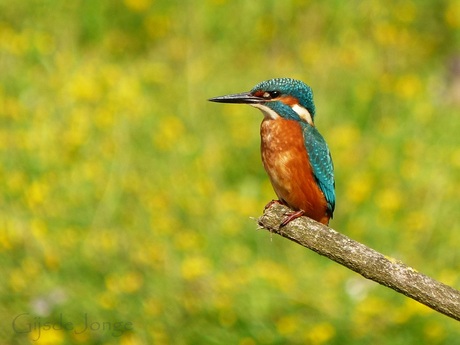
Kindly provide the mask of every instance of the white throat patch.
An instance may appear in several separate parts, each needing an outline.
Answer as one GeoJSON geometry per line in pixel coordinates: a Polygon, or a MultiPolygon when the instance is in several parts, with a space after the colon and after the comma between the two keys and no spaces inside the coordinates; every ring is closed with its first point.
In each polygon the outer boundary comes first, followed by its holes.
{"type": "Polygon", "coordinates": [[[312,126],[314,126],[313,120],[312,116],[307,109],[302,106],[298,104],[295,104],[290,107],[299,115],[300,118],[304,120],[312,126]]]}
{"type": "Polygon", "coordinates": [[[280,117],[275,111],[268,107],[264,105],[260,104],[249,104],[252,106],[259,109],[263,112],[265,118],[273,119],[274,120],[280,117]]]}
{"type": "MultiPolygon", "coordinates": [[[[308,123],[312,126],[314,126],[313,120],[311,115],[307,109],[302,106],[298,104],[295,104],[290,107],[299,115],[299,117],[308,123]]],[[[276,112],[269,107],[262,104],[249,104],[252,106],[261,110],[266,118],[272,119],[274,120],[280,117],[276,112]]]]}

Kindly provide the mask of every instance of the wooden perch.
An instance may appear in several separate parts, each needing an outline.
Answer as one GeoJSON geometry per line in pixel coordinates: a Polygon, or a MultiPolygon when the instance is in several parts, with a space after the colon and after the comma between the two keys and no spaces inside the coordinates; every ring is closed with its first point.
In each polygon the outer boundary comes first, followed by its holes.
{"type": "Polygon", "coordinates": [[[388,287],[460,322],[460,291],[446,285],[418,272],[412,268],[397,260],[389,258],[378,252],[337,232],[330,228],[307,217],[298,218],[280,229],[279,225],[284,218],[284,214],[290,210],[284,206],[275,203],[266,210],[258,220],[258,224],[262,228],[280,235],[316,252],[360,274],[366,278],[388,287]]]}

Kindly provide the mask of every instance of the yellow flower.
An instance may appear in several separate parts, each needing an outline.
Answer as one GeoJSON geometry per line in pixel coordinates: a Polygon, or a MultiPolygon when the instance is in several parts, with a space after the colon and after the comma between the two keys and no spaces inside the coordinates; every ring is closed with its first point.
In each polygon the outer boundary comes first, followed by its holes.
{"type": "Polygon", "coordinates": [[[196,232],[190,231],[184,231],[182,232],[178,232],[174,237],[174,243],[178,250],[185,251],[197,248],[199,248],[201,243],[203,243],[203,242],[200,238],[200,237],[196,232]]]}
{"type": "Polygon", "coordinates": [[[129,333],[123,334],[120,340],[120,344],[123,345],[139,345],[145,343],[139,339],[136,335],[130,332],[129,333]]]}
{"type": "Polygon", "coordinates": [[[347,190],[347,195],[348,199],[357,204],[358,204],[364,201],[369,197],[371,190],[373,186],[372,179],[369,173],[357,173],[351,177],[348,183],[347,190]]]}
{"type": "Polygon", "coordinates": [[[208,259],[204,257],[199,256],[190,257],[185,259],[182,264],[181,271],[183,277],[187,280],[191,280],[199,278],[209,273],[210,269],[211,269],[211,265],[208,259]]]}
{"type": "Polygon", "coordinates": [[[395,188],[389,188],[384,190],[383,190],[378,194],[376,198],[377,198],[376,202],[380,209],[384,211],[395,211],[401,208],[402,200],[401,192],[395,188]]]}
{"type": "Polygon", "coordinates": [[[64,333],[62,330],[46,329],[43,327],[38,327],[32,331],[29,335],[29,339],[33,342],[42,345],[55,345],[62,344],[64,340],[64,333]]]}
{"type": "Polygon", "coordinates": [[[298,318],[294,315],[288,315],[279,319],[276,324],[277,329],[280,334],[285,336],[294,333],[298,330],[299,326],[299,318],[298,318]]]}
{"type": "Polygon", "coordinates": [[[118,293],[132,293],[138,291],[142,286],[144,281],[143,277],[140,273],[136,272],[129,272],[120,275],[115,273],[106,279],[106,285],[109,290],[118,293]]]}
{"type": "Polygon", "coordinates": [[[327,342],[334,337],[336,332],[334,328],[331,324],[327,323],[320,323],[315,325],[310,329],[306,332],[306,338],[308,339],[308,343],[311,344],[323,344],[327,342]]]}
{"type": "Polygon", "coordinates": [[[396,82],[395,89],[396,95],[404,99],[411,99],[417,94],[422,91],[422,84],[419,77],[413,74],[402,75],[396,82]]]}
{"type": "Polygon", "coordinates": [[[151,6],[152,0],[124,0],[125,5],[130,9],[136,12],[142,12],[146,10],[151,6]]]}
{"type": "Polygon", "coordinates": [[[33,208],[36,206],[40,205],[45,199],[48,193],[48,186],[47,186],[43,183],[38,181],[34,181],[29,187],[27,190],[27,200],[29,204],[30,207],[33,208]]]}
{"type": "Polygon", "coordinates": [[[78,101],[96,101],[100,99],[102,95],[102,91],[101,86],[97,81],[95,77],[96,71],[93,70],[93,68],[84,68],[76,73],[70,83],[70,92],[73,97],[78,101]]]}
{"type": "Polygon", "coordinates": [[[432,342],[433,343],[440,343],[444,340],[446,333],[446,332],[445,328],[438,323],[432,322],[431,322],[424,327],[424,332],[428,339],[429,338],[432,342]]]}
{"type": "Polygon", "coordinates": [[[460,2],[456,0],[451,0],[444,13],[446,23],[453,28],[460,28],[460,2]]]}
{"type": "Polygon", "coordinates": [[[27,287],[29,283],[28,279],[25,275],[22,269],[14,269],[9,275],[9,285],[13,291],[20,291],[27,287]]]}
{"type": "Polygon", "coordinates": [[[143,275],[138,272],[128,272],[127,274],[123,276],[123,288],[125,292],[133,293],[134,292],[138,291],[143,285],[144,281],[143,275]]]}
{"type": "Polygon", "coordinates": [[[185,131],[185,127],[181,119],[176,116],[164,116],[162,120],[158,129],[153,132],[152,137],[155,147],[163,151],[173,150],[177,144],[178,140],[182,137],[185,131]]]}

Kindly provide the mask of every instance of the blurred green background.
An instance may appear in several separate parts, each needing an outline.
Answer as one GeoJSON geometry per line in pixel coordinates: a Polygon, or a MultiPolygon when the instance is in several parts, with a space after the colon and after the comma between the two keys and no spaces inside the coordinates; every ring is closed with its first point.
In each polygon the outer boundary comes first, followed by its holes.
{"type": "Polygon", "coordinates": [[[458,0],[405,1],[191,1],[137,0],[112,1],[0,0],[0,185],[1,344],[127,344],[460,344],[460,324],[292,243],[257,228],[252,218],[260,215],[264,205],[275,196],[259,159],[259,125],[263,115],[249,107],[207,103],[208,97],[249,90],[257,82],[274,77],[293,77],[307,82],[315,92],[317,126],[329,143],[336,169],[337,207],[331,227],[452,286],[460,289],[460,4],[458,0]]]}

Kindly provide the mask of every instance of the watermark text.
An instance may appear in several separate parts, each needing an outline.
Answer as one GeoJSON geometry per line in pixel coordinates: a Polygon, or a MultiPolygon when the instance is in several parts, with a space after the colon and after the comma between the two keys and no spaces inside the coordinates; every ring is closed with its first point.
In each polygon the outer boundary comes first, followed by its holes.
{"type": "Polygon", "coordinates": [[[14,317],[12,321],[12,328],[15,333],[20,334],[30,334],[31,340],[38,341],[44,332],[53,331],[63,331],[72,332],[75,334],[82,334],[88,332],[106,332],[114,337],[118,337],[125,333],[125,332],[134,330],[132,322],[118,321],[106,321],[94,320],[86,313],[81,316],[78,320],[73,320],[71,321],[65,318],[63,314],[59,314],[57,319],[53,318],[53,320],[31,315],[30,313],[21,313],[14,317]]]}

